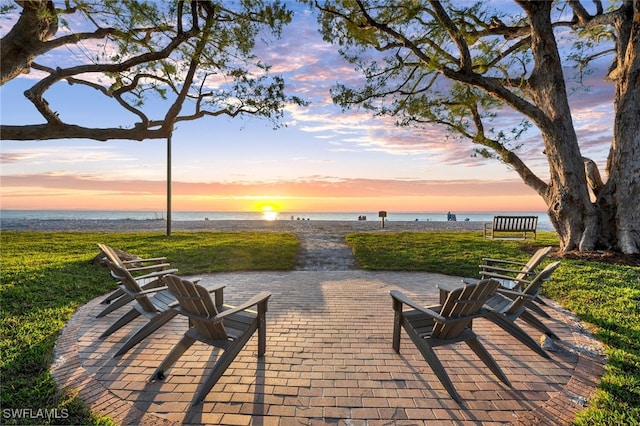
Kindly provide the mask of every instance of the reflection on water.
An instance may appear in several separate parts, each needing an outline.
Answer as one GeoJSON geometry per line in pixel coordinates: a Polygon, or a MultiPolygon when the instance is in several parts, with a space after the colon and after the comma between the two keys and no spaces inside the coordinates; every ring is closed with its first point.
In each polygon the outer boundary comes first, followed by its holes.
{"type": "Polygon", "coordinates": [[[263,211],[262,214],[262,218],[263,220],[272,221],[277,220],[278,214],[277,212],[273,211],[263,211]]]}

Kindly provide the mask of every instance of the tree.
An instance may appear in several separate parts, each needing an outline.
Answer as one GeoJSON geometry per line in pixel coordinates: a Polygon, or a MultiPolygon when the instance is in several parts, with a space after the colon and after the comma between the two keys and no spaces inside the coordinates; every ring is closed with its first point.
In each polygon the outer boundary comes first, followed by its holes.
{"type": "MultiPolygon", "coordinates": [[[[139,140],[170,137],[176,123],[208,116],[235,116],[246,114],[265,117],[277,123],[286,102],[303,103],[299,98],[285,96],[283,78],[269,75],[269,67],[258,60],[252,52],[257,37],[270,33],[279,37],[281,27],[291,21],[291,13],[278,0],[196,1],[147,2],[132,0],[106,1],[66,1],[62,4],[44,0],[15,1],[22,12],[1,41],[0,85],[13,82],[26,73],[37,74],[37,81],[24,93],[46,122],[15,125],[0,124],[0,138],[4,140],[38,140],[72,138],[83,138],[103,141],[115,139],[139,140]],[[55,110],[55,99],[45,98],[51,87],[67,82],[69,96],[73,96],[73,88],[80,85],[95,89],[95,95],[110,100],[131,114],[132,122],[111,128],[96,128],[68,122],[64,114],[55,110]],[[152,97],[161,99],[167,107],[153,118],[148,100],[152,97]],[[59,36],[55,36],[62,27],[65,31],[59,36]]],[[[3,8],[2,12],[5,17],[17,9],[15,5],[3,8]]],[[[90,105],[92,100],[82,99],[90,105]]]]}
{"type": "Polygon", "coordinates": [[[577,250],[612,249],[631,254],[640,252],[640,71],[640,0],[629,0],[605,10],[600,0],[594,0],[592,12],[577,0],[560,2],[515,0],[522,12],[506,14],[492,9],[490,1],[477,3],[403,0],[390,1],[339,0],[316,3],[325,40],[338,44],[342,55],[361,70],[367,82],[356,88],[338,84],[333,91],[333,100],[347,109],[356,106],[397,117],[399,125],[440,125],[477,145],[477,154],[499,159],[513,168],[524,182],[544,199],[550,219],[559,236],[562,251],[577,250]],[[565,70],[571,60],[579,72],[607,53],[613,57],[607,77],[615,87],[613,105],[615,120],[606,171],[609,178],[603,183],[595,163],[582,155],[571,115],[565,70]],[[538,177],[519,154],[520,137],[532,123],[540,131],[549,170],[549,182],[538,177]],[[510,129],[493,129],[497,113],[509,109],[524,116],[522,123],[510,129]],[[559,31],[578,37],[575,48],[566,53],[559,46],[559,31]]]}

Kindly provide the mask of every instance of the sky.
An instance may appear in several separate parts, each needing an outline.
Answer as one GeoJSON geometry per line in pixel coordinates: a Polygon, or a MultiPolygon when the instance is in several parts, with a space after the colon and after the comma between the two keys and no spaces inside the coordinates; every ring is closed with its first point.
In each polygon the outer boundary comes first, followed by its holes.
{"type": "MultiPolygon", "coordinates": [[[[306,9],[296,7],[293,22],[285,28],[281,40],[258,49],[257,54],[273,66],[272,72],[286,77],[287,93],[310,101],[310,106],[287,107],[283,121],[287,126],[274,130],[271,122],[253,118],[207,118],[177,125],[172,141],[172,208],[176,211],[256,211],[272,209],[283,212],[371,212],[382,210],[397,212],[545,212],[544,201],[507,166],[495,160],[474,157],[471,142],[450,139],[442,128],[412,129],[395,127],[393,118],[373,117],[370,112],[356,110],[344,111],[332,104],[329,91],[337,82],[357,83],[361,76],[337,53],[337,47],[323,41],[314,16],[306,9]]],[[[127,141],[56,140],[52,141],[0,141],[0,205],[1,209],[126,210],[164,211],[166,207],[167,150],[165,140],[127,141]]],[[[572,112],[583,154],[595,160],[603,172],[612,132],[612,87],[602,81],[602,72],[589,75],[589,93],[576,93],[572,98],[572,112]]],[[[133,118],[111,104],[98,102],[88,89],[60,84],[45,97],[61,116],[99,127],[116,126],[133,118]]],[[[36,72],[0,86],[0,119],[4,125],[43,121],[22,94],[35,82],[36,72]]],[[[539,135],[533,130],[524,135],[521,156],[538,176],[547,181],[548,170],[539,135]]],[[[522,117],[505,111],[498,123],[507,126],[520,121],[522,117]]],[[[2,36],[10,29],[11,21],[0,21],[2,36]]]]}

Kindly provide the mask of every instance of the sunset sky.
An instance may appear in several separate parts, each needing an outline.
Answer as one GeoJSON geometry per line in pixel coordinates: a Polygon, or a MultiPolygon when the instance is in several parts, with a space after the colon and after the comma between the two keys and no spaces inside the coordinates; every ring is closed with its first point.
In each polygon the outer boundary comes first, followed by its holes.
{"type": "MultiPolygon", "coordinates": [[[[331,103],[329,89],[338,82],[357,82],[360,76],[337,54],[337,48],[322,41],[316,20],[307,9],[292,5],[296,10],[293,22],[285,30],[281,40],[259,48],[258,55],[273,66],[272,72],[285,76],[288,93],[312,102],[308,107],[288,107],[285,116],[286,127],[274,130],[270,122],[254,119],[207,118],[178,125],[173,138],[173,209],[177,211],[254,211],[269,207],[282,212],[348,212],[389,210],[399,212],[456,212],[546,211],[541,198],[522,183],[516,173],[497,161],[475,158],[471,142],[449,140],[442,129],[415,130],[395,127],[393,118],[374,117],[363,111],[343,112],[331,103]]],[[[1,141],[1,209],[165,210],[166,204],[166,140],[120,141],[63,140],[36,142],[1,141]]],[[[591,76],[589,93],[576,93],[572,99],[574,121],[584,155],[594,159],[603,171],[612,132],[612,86],[604,83],[598,70],[591,76]]],[[[101,127],[116,126],[133,119],[113,104],[95,103],[89,89],[61,84],[47,95],[47,100],[63,119],[101,127]]],[[[35,73],[21,77],[0,87],[0,115],[3,124],[43,122],[22,93],[35,82],[35,73]]],[[[547,166],[538,132],[532,131],[524,137],[520,155],[541,178],[548,179],[547,166]]],[[[506,111],[499,119],[506,126],[522,119],[506,111]]],[[[13,23],[3,19],[0,34],[4,35],[13,23]]]]}

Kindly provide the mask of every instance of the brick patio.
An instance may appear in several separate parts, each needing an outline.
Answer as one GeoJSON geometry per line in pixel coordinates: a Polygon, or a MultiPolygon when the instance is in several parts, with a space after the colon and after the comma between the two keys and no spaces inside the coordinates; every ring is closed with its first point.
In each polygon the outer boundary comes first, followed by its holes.
{"type": "MultiPolygon", "coordinates": [[[[187,328],[187,320],[180,315],[119,359],[111,356],[130,333],[145,321],[139,318],[102,341],[98,337],[122,312],[118,311],[97,320],[95,316],[103,307],[98,298],[80,308],[59,337],[52,373],[61,386],[75,389],[93,410],[121,424],[321,425],[326,424],[360,425],[481,424],[569,424],[593,394],[604,368],[600,345],[589,336],[574,317],[553,304],[544,309],[553,317],[546,322],[562,340],[549,361],[539,356],[483,318],[474,322],[474,329],[510,379],[513,387],[509,388],[496,379],[464,344],[436,349],[464,403],[460,405],[451,399],[404,332],[400,356],[390,347],[393,315],[389,291],[397,288],[425,304],[438,303],[438,282],[460,282],[459,278],[426,273],[353,271],[309,271],[230,273],[203,276],[201,283],[207,286],[225,283],[225,301],[236,305],[262,290],[272,291],[267,318],[267,350],[265,358],[257,360],[255,335],[202,403],[191,408],[193,394],[214,362],[216,353],[203,344],[196,343],[167,374],[165,381],[149,383],[148,378],[187,328]]],[[[537,338],[539,333],[520,322],[523,328],[537,338]]]]}

